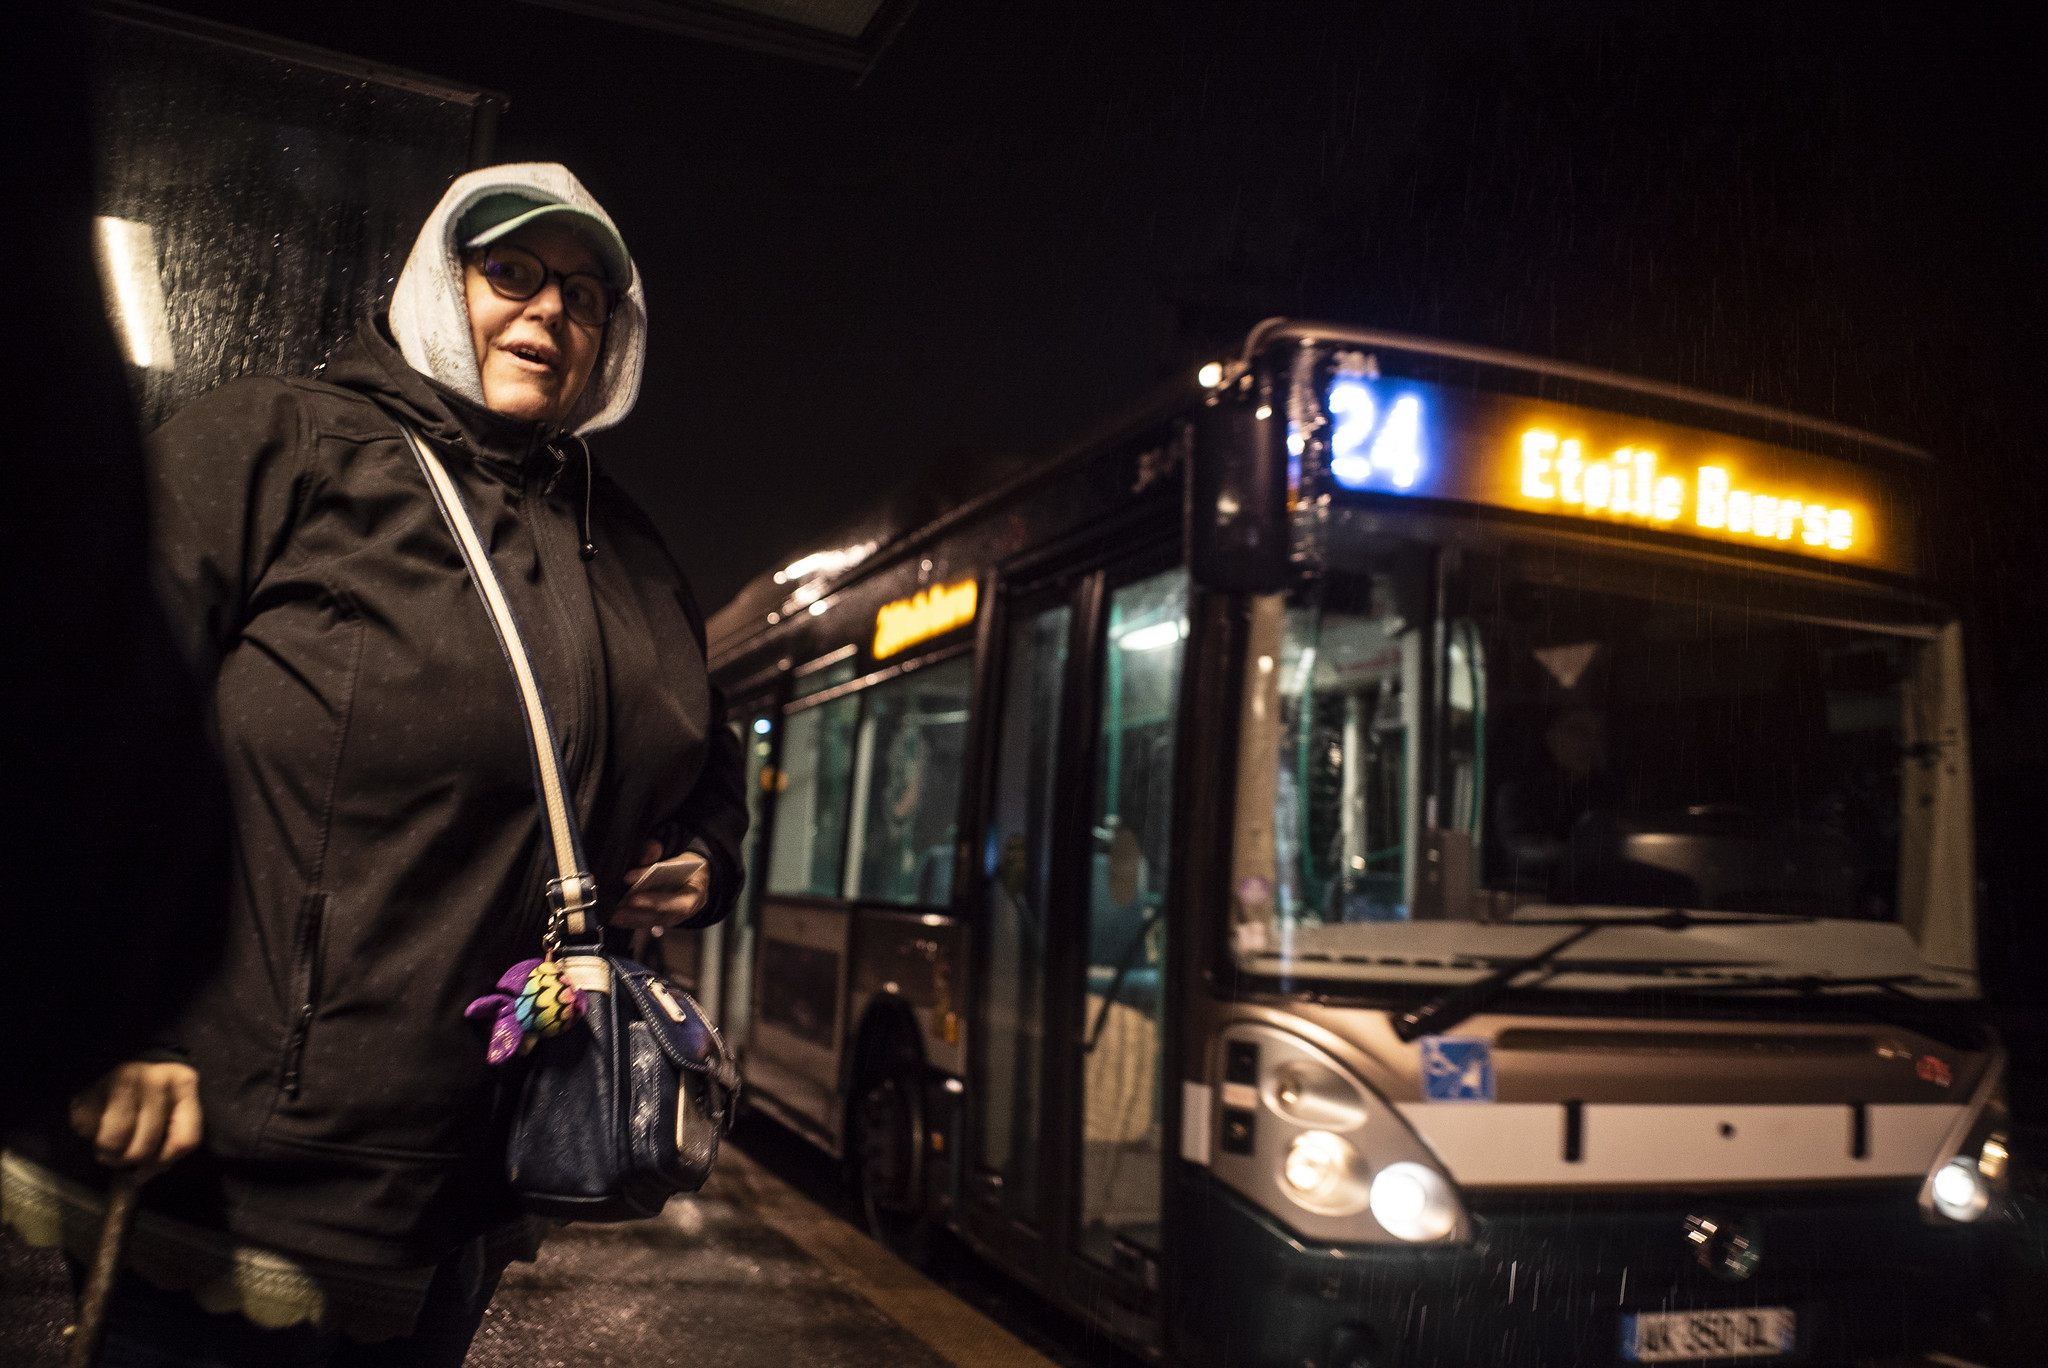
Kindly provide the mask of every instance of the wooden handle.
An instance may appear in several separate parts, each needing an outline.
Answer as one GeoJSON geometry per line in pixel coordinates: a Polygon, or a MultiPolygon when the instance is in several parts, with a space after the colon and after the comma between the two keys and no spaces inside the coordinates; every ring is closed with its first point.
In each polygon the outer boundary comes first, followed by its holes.
{"type": "Polygon", "coordinates": [[[132,1169],[114,1172],[107,1194],[106,1207],[97,1248],[80,1301],[65,1368],[92,1368],[102,1340],[110,1294],[118,1274],[135,1217],[140,1182],[132,1169]]]}

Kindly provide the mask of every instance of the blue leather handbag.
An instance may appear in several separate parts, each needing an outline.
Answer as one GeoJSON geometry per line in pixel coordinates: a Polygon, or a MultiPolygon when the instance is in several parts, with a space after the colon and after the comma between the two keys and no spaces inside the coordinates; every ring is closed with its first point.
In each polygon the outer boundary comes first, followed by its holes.
{"type": "Polygon", "coordinates": [[[584,993],[586,1030],[573,1030],[538,1042],[532,1054],[508,1143],[508,1177],[529,1210],[557,1220],[630,1221],[658,1213],[671,1195],[700,1188],[711,1172],[739,1082],[720,1040],[693,1000],[638,963],[616,955],[567,952],[563,976],[584,993]]]}
{"type": "Polygon", "coordinates": [[[549,958],[560,958],[562,979],[582,995],[581,1026],[538,1040],[530,1053],[508,1142],[507,1174],[514,1189],[534,1213],[560,1220],[617,1221],[652,1217],[676,1193],[698,1190],[710,1175],[740,1087],[738,1071],[720,1036],[693,999],[638,962],[604,951],[594,878],[588,873],[556,743],[536,674],[498,578],[456,486],[429,445],[408,427],[405,434],[492,621],[522,699],[536,787],[556,877],[546,883],[549,918],[545,944],[549,958]]]}

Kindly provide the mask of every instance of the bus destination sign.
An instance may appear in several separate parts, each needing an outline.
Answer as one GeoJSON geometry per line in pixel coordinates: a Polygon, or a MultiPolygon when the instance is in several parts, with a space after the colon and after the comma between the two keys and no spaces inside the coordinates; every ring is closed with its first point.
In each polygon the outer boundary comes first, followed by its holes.
{"type": "Polygon", "coordinates": [[[973,621],[977,611],[978,588],[976,580],[968,579],[949,586],[934,585],[910,597],[884,604],[877,613],[871,652],[875,660],[885,659],[919,643],[952,631],[973,621]]]}
{"type": "Polygon", "coordinates": [[[1454,500],[1674,533],[1895,570],[1911,570],[1906,512],[1893,483],[1877,471],[1847,462],[1699,429],[1562,404],[1465,391],[1341,370],[1328,389],[1330,476],[1340,488],[1454,500]]]}

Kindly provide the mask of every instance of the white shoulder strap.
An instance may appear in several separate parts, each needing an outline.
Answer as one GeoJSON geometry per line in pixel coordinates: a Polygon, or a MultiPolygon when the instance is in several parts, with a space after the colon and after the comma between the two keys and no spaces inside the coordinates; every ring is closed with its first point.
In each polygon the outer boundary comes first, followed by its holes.
{"type": "Polygon", "coordinates": [[[596,918],[596,884],[583,859],[575,815],[563,780],[560,753],[546,709],[545,699],[519,629],[487,551],[466,508],[459,489],[438,456],[410,425],[400,423],[423,473],[439,510],[458,546],[487,611],[518,689],[526,718],[528,747],[541,809],[546,820],[556,877],[545,885],[551,916],[545,944],[552,952],[565,935],[575,941],[596,941],[600,925],[596,918]]]}

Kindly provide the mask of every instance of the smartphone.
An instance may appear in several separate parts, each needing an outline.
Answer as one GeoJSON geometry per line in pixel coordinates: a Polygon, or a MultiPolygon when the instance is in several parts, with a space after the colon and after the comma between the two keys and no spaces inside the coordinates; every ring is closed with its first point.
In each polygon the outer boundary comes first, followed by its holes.
{"type": "Polygon", "coordinates": [[[687,852],[650,866],[629,888],[625,896],[629,899],[637,895],[646,894],[659,898],[683,892],[693,876],[708,864],[704,857],[693,852],[687,852]]]}

